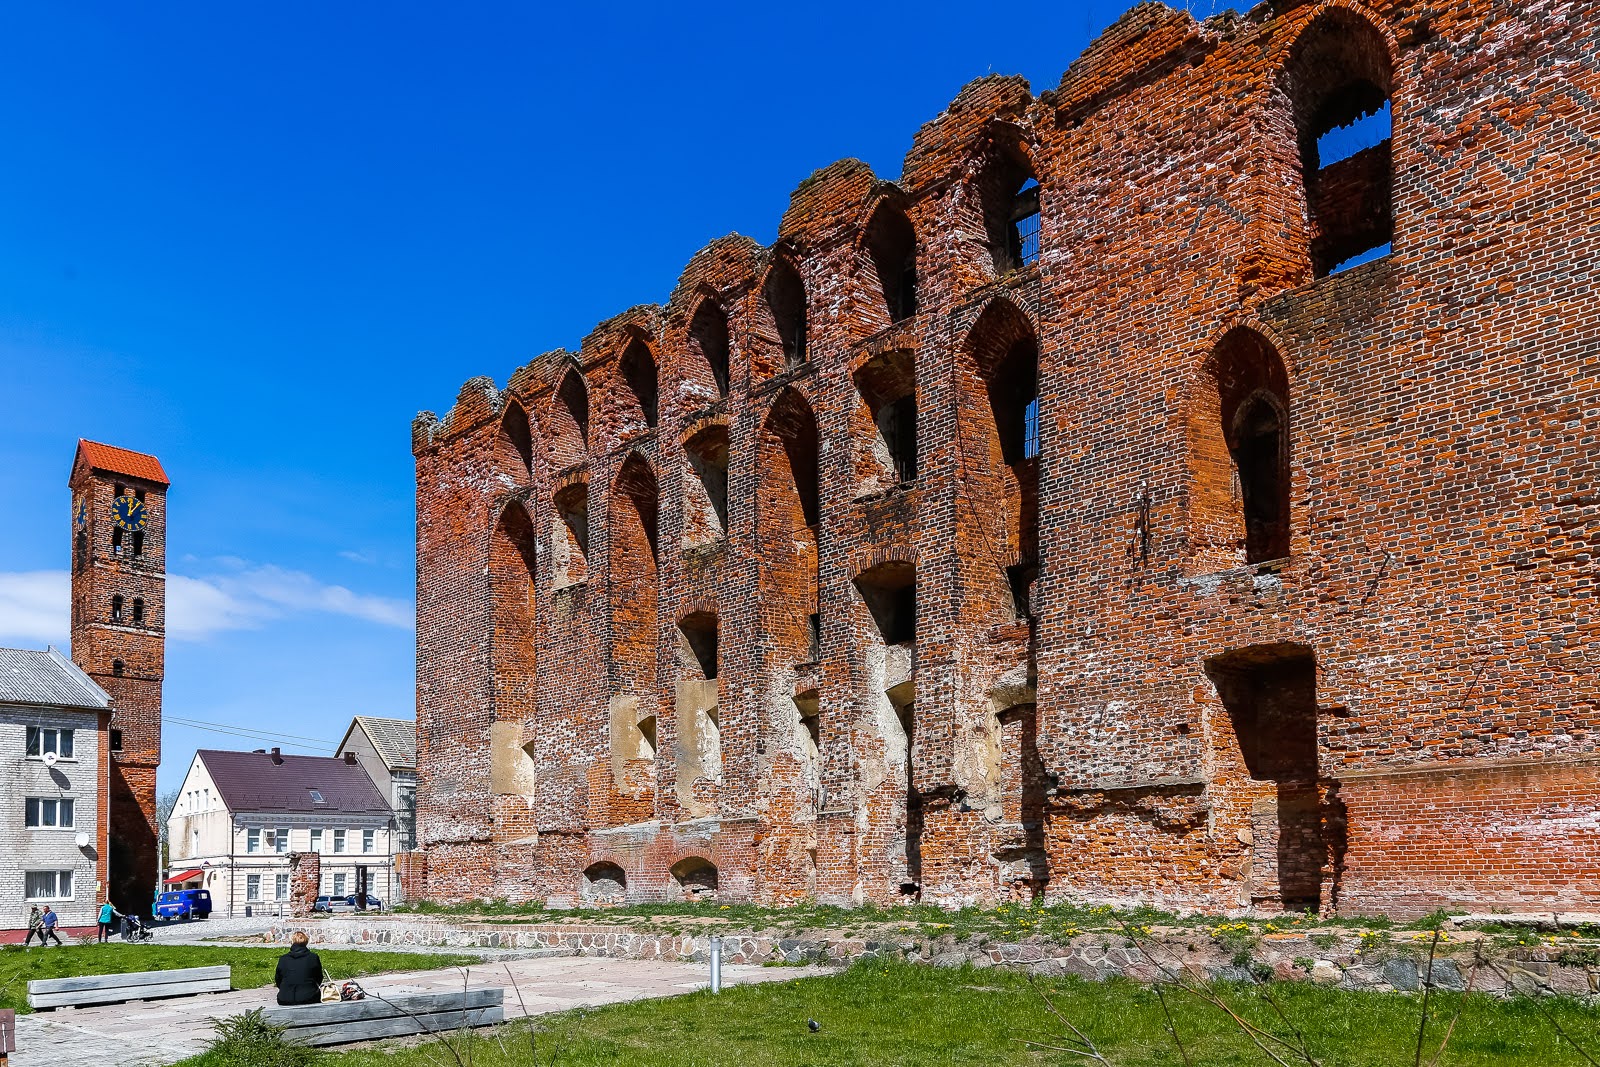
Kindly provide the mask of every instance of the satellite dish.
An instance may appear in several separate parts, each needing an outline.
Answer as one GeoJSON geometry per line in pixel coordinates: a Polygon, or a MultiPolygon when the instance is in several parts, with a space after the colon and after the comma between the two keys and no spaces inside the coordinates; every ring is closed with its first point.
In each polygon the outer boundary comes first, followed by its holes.
{"type": "Polygon", "coordinates": [[[42,758],[42,761],[46,767],[54,767],[58,761],[59,757],[56,752],[45,752],[42,758]]]}
{"type": "Polygon", "coordinates": [[[90,843],[90,836],[87,832],[79,831],[75,836],[75,843],[78,848],[87,848],[90,843]]]}

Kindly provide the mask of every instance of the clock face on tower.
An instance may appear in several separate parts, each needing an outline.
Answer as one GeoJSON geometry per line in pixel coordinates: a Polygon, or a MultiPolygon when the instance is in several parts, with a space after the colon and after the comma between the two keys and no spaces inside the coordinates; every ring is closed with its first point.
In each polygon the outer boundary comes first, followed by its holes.
{"type": "Polygon", "coordinates": [[[80,495],[75,502],[73,508],[74,525],[80,529],[86,525],[88,512],[86,500],[80,495]]]}
{"type": "Polygon", "coordinates": [[[132,496],[126,494],[115,498],[112,508],[113,519],[116,526],[128,532],[139,532],[145,528],[146,516],[145,504],[132,496]]]}

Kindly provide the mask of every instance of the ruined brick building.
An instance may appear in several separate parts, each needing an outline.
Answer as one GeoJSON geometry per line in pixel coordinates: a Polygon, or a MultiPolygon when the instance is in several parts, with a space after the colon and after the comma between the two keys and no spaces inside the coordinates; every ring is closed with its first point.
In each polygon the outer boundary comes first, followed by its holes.
{"type": "Polygon", "coordinates": [[[1200,21],[1156,3],[1132,9],[1039,97],[1015,76],[975,81],[919,133],[894,182],[851,160],[820,169],[794,192],[772,248],[732,235],[696,254],[665,305],[634,307],[513,373],[506,388],[473,378],[445,418],[417,418],[419,849],[405,858],[411,893],[437,897],[985,901],[1030,894],[1220,908],[1424,909],[1440,904],[1569,910],[1600,899],[1600,752],[1596,752],[1600,431],[1600,106],[1600,6],[1569,1],[1282,2],[1200,21]],[[1393,132],[1345,159],[1322,159],[1330,130],[1388,115],[1393,132]]]}

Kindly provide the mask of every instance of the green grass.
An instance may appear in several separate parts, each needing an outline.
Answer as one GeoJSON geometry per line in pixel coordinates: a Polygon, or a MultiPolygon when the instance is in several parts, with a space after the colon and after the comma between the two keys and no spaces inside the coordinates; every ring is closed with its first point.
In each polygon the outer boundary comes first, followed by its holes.
{"type": "MultiPolygon", "coordinates": [[[[0,951],[0,1009],[10,1008],[22,1013],[30,1011],[25,999],[29,980],[231,964],[233,988],[248,989],[271,984],[277,960],[284,950],[276,947],[228,947],[107,944],[69,945],[64,947],[34,948],[30,953],[11,945],[0,951]]],[[[481,956],[317,949],[329,977],[343,978],[388,972],[438,968],[480,962],[481,956]]]]}
{"type": "MultiPolygon", "coordinates": [[[[809,1067],[950,1067],[973,1065],[1055,1065],[1087,1062],[1075,1056],[1030,1048],[1020,1038],[1032,1037],[1058,1044],[1066,1029],[1049,1014],[1039,990],[1048,992],[1063,1015],[1092,1038],[1114,1067],[1153,1067],[1180,1063],[1165,1029],[1160,1003],[1150,990],[1122,980],[1100,984],[1072,979],[1041,980],[1035,987],[1017,973],[876,962],[858,965],[836,976],[744,987],[543,1017],[537,1021],[537,1056],[530,1053],[528,1022],[449,1038],[462,1062],[477,1067],[543,1067],[553,1061],[564,1067],[740,1067],[798,1065],[809,1067]],[[806,1028],[809,1017],[822,1023],[817,1035],[806,1028]]],[[[1572,1000],[1502,1001],[1478,995],[1435,994],[1426,1062],[1456,1007],[1464,1006],[1444,1062],[1452,1067],[1495,1067],[1530,1064],[1564,1067],[1585,1062],[1540,1015],[1540,1006],[1587,1047],[1600,1053],[1600,1012],[1572,1000]]],[[[1393,1067],[1414,1062],[1420,1001],[1415,997],[1327,989],[1306,984],[1279,984],[1272,993],[1289,1018],[1306,1033],[1312,1050],[1324,1067],[1393,1067]]],[[[1267,1063],[1223,1013],[1176,991],[1167,996],[1193,1063],[1213,1067],[1267,1063]]],[[[438,1043],[326,1053],[320,1067],[449,1067],[459,1061],[438,1043]]],[[[1256,987],[1226,987],[1224,997],[1247,1019],[1282,1029],[1256,987]]],[[[181,1067],[235,1067],[224,1059],[200,1056],[181,1067]]]]}

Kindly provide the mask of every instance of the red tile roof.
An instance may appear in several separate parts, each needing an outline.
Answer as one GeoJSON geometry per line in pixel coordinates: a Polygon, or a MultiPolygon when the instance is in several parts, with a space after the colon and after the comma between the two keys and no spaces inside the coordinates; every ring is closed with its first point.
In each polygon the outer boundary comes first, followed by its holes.
{"type": "Polygon", "coordinates": [[[170,483],[158,459],[153,456],[113,446],[80,439],[78,446],[78,454],[83,457],[92,469],[118,474],[165,486],[170,483]]]}

